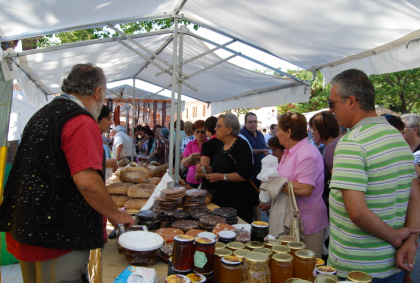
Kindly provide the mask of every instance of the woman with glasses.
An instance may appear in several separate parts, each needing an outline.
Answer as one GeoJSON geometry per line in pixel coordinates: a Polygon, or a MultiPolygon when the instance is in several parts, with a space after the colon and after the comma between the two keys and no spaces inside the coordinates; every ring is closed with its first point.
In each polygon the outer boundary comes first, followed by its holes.
{"type": "Polygon", "coordinates": [[[284,153],[285,147],[280,144],[277,136],[274,136],[269,139],[267,143],[269,149],[271,149],[271,154],[279,159],[278,160],[279,163],[284,153]]]}
{"type": "MultiPolygon", "coordinates": [[[[213,195],[212,202],[222,207],[232,207],[237,210],[237,215],[245,221],[249,223],[253,222],[253,207],[258,205],[258,194],[253,188],[249,181],[252,170],[252,152],[247,142],[238,136],[240,129],[239,119],[233,114],[228,113],[219,115],[215,129],[217,137],[221,142],[217,144],[213,155],[210,162],[211,166],[207,167],[205,177],[210,184],[205,188],[213,195]]],[[[203,174],[203,164],[197,166],[197,174],[203,174]]]]}
{"type": "MultiPolygon", "coordinates": [[[[314,145],[308,141],[307,124],[304,114],[288,112],[279,116],[277,137],[280,143],[286,148],[278,167],[279,176],[286,178],[292,182],[294,191],[302,222],[304,239],[303,240],[309,250],[314,251],[317,258],[321,258],[322,254],[325,230],[328,225],[327,209],[322,197],[324,186],[324,163],[321,155],[314,145]]],[[[288,194],[289,188],[286,182],[282,189],[282,192],[288,194]]]]}
{"type": "Polygon", "coordinates": [[[202,147],[203,143],[204,143],[208,140],[206,135],[206,131],[204,128],[204,124],[205,124],[204,120],[198,120],[192,124],[192,128],[194,135],[195,139],[188,143],[183,153],[183,158],[181,162],[182,166],[188,169],[186,180],[187,184],[195,188],[197,188],[202,181],[195,178],[196,167],[200,160],[200,154],[202,147]]]}

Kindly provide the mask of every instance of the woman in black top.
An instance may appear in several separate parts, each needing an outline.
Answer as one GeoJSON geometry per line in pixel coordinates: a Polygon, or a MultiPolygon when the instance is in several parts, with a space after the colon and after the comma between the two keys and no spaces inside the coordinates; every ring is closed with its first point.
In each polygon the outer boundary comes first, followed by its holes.
{"type": "MultiPolygon", "coordinates": [[[[206,173],[205,178],[210,182],[206,189],[213,195],[212,202],[222,207],[232,207],[236,209],[239,217],[245,221],[250,223],[253,219],[253,206],[258,205],[258,194],[248,181],[250,177],[252,168],[252,153],[248,143],[244,140],[238,137],[240,126],[238,118],[235,115],[227,113],[219,116],[216,126],[216,133],[217,137],[221,142],[217,144],[210,163],[210,167],[206,168],[206,173]]],[[[202,172],[202,164],[197,167],[197,171],[202,172]]]]}

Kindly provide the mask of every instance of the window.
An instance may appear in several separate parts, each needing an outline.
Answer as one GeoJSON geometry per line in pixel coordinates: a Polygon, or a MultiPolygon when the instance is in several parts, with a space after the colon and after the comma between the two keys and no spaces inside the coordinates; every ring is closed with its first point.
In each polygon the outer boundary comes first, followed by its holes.
{"type": "Polygon", "coordinates": [[[204,103],[202,106],[202,116],[205,117],[206,116],[205,111],[206,107],[204,103]]]}
{"type": "Polygon", "coordinates": [[[191,118],[196,118],[197,116],[197,106],[194,106],[193,108],[193,112],[192,116],[194,116],[191,118]]]}

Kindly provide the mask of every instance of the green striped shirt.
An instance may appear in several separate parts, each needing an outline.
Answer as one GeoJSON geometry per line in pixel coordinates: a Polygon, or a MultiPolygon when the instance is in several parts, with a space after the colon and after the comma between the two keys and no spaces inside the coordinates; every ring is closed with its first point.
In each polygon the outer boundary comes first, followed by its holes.
{"type": "Polygon", "coordinates": [[[391,244],[363,231],[351,221],[344,206],[341,189],[350,189],[364,192],[368,208],[387,224],[394,228],[404,228],[405,218],[412,180],[415,176],[412,153],[402,136],[394,127],[390,126],[384,117],[375,117],[362,120],[340,140],[335,150],[332,179],[330,184],[331,190],[329,199],[330,205],[330,219],[331,231],[329,251],[329,264],[336,268],[338,276],[345,277],[348,272],[354,270],[366,272],[375,278],[382,278],[390,276],[400,271],[395,265],[395,250],[391,244]]]}

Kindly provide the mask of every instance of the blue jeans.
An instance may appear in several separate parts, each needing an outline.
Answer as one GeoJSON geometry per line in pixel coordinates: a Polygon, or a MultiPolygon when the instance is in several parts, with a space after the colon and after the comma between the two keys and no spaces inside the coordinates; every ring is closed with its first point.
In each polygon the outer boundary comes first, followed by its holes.
{"type": "MultiPolygon", "coordinates": [[[[373,278],[372,283],[402,283],[404,278],[404,271],[401,271],[391,276],[384,278],[373,278]]],[[[344,278],[340,278],[340,280],[347,280],[344,278]]]]}

